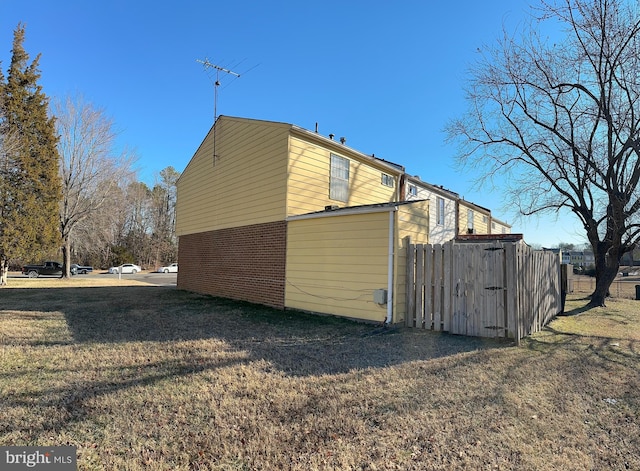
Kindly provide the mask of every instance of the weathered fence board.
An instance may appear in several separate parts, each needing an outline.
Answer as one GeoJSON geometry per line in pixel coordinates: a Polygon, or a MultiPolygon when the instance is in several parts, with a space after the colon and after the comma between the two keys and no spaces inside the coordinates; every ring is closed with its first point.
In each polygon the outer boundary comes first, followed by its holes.
{"type": "Polygon", "coordinates": [[[558,256],[549,252],[534,251],[523,243],[498,241],[489,243],[452,243],[408,245],[407,268],[408,326],[465,335],[487,337],[509,337],[518,340],[539,330],[561,310],[560,263],[558,256]]]}

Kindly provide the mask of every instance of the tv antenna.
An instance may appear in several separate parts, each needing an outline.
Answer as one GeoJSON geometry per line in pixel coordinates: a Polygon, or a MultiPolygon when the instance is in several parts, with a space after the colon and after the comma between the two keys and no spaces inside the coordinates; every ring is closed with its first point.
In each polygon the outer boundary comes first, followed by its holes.
{"type": "Polygon", "coordinates": [[[206,57],[204,60],[196,59],[196,61],[203,64],[205,70],[210,69],[215,69],[216,73],[216,79],[214,83],[214,124],[217,118],[218,87],[221,85],[220,80],[220,71],[225,73],[239,78],[240,74],[216,64],[211,63],[206,57]]]}

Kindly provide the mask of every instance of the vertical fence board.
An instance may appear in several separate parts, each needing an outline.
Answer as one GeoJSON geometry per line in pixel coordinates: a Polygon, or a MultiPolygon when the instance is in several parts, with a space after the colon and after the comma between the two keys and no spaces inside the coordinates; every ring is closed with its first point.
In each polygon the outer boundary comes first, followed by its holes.
{"type": "Polygon", "coordinates": [[[406,284],[407,312],[405,318],[406,327],[415,327],[415,319],[417,311],[415,304],[415,296],[416,282],[415,277],[416,265],[415,254],[416,250],[414,245],[407,243],[407,247],[406,266],[407,264],[406,284]]]}
{"type": "Polygon", "coordinates": [[[433,264],[434,268],[432,281],[433,285],[433,330],[438,331],[442,331],[442,297],[443,275],[443,252],[442,245],[439,244],[434,246],[434,251],[433,264]]]}
{"type": "Polygon", "coordinates": [[[508,337],[512,336],[518,344],[520,340],[519,331],[519,317],[517,311],[517,297],[516,282],[517,284],[516,273],[517,262],[516,253],[516,245],[512,243],[505,244],[505,308],[505,335],[508,337]]]}
{"type": "Polygon", "coordinates": [[[432,329],[433,307],[433,271],[434,273],[433,261],[434,245],[429,244],[425,246],[425,273],[424,277],[425,289],[425,310],[423,328],[428,329],[432,329]]]}
{"type": "Polygon", "coordinates": [[[442,317],[442,325],[443,331],[447,332],[450,331],[452,312],[453,283],[452,282],[452,244],[443,244],[443,294],[442,317]]]}
{"type": "Polygon", "coordinates": [[[415,293],[416,317],[415,326],[419,329],[424,327],[425,295],[424,277],[425,269],[425,262],[424,258],[425,252],[423,244],[416,244],[416,284],[415,293]]]}

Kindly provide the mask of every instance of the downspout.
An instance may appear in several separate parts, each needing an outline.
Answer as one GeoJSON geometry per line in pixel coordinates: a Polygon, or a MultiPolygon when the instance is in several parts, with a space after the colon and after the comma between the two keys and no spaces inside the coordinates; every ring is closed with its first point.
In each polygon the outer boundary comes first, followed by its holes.
{"type": "Polygon", "coordinates": [[[393,305],[394,265],[395,219],[395,213],[398,209],[396,205],[389,213],[389,230],[388,253],[388,266],[387,309],[387,315],[385,325],[390,325],[392,321],[393,311],[393,305]]]}

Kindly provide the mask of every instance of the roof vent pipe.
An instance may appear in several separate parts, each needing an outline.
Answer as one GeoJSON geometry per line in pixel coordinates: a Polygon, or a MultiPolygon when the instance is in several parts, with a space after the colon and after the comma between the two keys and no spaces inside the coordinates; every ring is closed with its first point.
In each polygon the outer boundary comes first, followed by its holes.
{"type": "Polygon", "coordinates": [[[315,125],[315,133],[318,133],[318,122],[316,122],[315,125]]]}
{"type": "Polygon", "coordinates": [[[344,137],[340,137],[340,141],[342,145],[343,143],[343,146],[346,142],[346,138],[344,137]]]}
{"type": "Polygon", "coordinates": [[[334,134],[329,134],[329,137],[332,141],[334,137],[334,134]]]}

